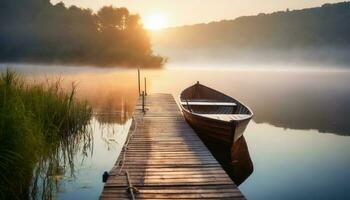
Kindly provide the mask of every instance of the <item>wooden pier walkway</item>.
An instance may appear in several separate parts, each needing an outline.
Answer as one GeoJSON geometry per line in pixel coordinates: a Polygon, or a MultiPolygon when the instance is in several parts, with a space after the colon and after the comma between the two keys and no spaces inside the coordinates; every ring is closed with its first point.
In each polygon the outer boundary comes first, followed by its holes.
{"type": "Polygon", "coordinates": [[[135,195],[135,199],[246,199],[192,129],[185,121],[172,95],[168,94],[153,94],[146,97],[146,115],[142,111],[142,102],[140,99],[134,111],[134,120],[135,122],[129,132],[130,139],[126,150],[121,153],[115,167],[110,171],[110,175],[105,185],[102,193],[100,199],[104,200],[121,199],[132,199],[129,190],[133,190],[135,195]]]}

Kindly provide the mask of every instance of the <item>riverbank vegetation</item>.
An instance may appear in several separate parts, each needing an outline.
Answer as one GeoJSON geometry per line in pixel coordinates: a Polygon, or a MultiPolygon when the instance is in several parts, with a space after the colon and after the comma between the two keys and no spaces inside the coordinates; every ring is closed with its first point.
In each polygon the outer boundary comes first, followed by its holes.
{"type": "Polygon", "coordinates": [[[109,66],[115,66],[119,65],[133,67],[145,67],[154,68],[161,67],[165,62],[164,58],[153,53],[149,37],[147,32],[143,27],[139,15],[132,14],[125,8],[117,8],[110,6],[103,7],[97,12],[72,6],[68,8],[62,3],[54,5],[48,0],[1,0],[0,5],[0,61],[5,62],[35,62],[48,63],[79,64],[109,66]]]}
{"type": "Polygon", "coordinates": [[[31,195],[33,198],[39,193],[48,196],[53,194],[47,191],[53,188],[52,181],[56,172],[72,162],[73,155],[77,150],[80,144],[88,144],[82,148],[88,148],[91,139],[89,135],[87,126],[90,120],[92,114],[92,110],[86,102],[79,101],[75,99],[75,87],[73,86],[70,93],[64,92],[60,86],[60,82],[40,84],[36,83],[29,84],[23,80],[20,76],[8,70],[0,75],[0,181],[0,199],[28,199],[31,195]],[[39,188],[50,188],[46,191],[37,191],[38,184],[49,186],[39,188]],[[81,139],[88,142],[80,143],[81,139]]]}

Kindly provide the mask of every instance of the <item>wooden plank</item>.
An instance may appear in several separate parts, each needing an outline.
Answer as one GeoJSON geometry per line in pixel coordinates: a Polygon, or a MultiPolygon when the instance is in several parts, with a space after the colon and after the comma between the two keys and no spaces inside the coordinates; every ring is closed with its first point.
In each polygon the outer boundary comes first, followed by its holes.
{"type": "Polygon", "coordinates": [[[145,103],[146,113],[141,110],[142,107],[140,99],[135,109],[134,114],[134,129],[129,130],[129,136],[132,136],[127,148],[122,151],[115,166],[110,170],[110,176],[99,199],[107,200],[111,199],[130,199],[130,195],[128,192],[128,180],[125,172],[128,172],[131,184],[139,190],[135,195],[136,199],[241,199],[245,199],[239,190],[192,129],[185,121],[182,116],[178,106],[172,96],[168,94],[153,94],[146,97],[145,103]]]}

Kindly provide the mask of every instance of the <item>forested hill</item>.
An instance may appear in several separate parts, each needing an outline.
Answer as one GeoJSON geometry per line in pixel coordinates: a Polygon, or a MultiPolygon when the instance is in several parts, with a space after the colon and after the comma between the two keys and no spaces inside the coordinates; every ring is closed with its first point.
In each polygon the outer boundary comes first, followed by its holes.
{"type": "Polygon", "coordinates": [[[276,58],[295,60],[313,60],[326,59],[346,63],[349,61],[350,44],[350,3],[348,2],[333,4],[326,4],[320,7],[300,10],[289,10],[267,14],[261,14],[254,16],[246,16],[238,18],[234,20],[227,20],[205,24],[201,24],[167,29],[159,33],[155,33],[153,37],[153,41],[159,51],[166,54],[172,59],[184,58],[191,53],[196,52],[202,56],[199,57],[214,58],[221,58],[229,56],[232,59],[241,59],[273,60],[276,58]]]}
{"type": "Polygon", "coordinates": [[[103,65],[111,65],[109,66],[121,65],[143,67],[159,67],[165,62],[162,57],[154,55],[151,48],[149,36],[142,26],[138,15],[130,14],[126,8],[105,7],[95,13],[87,9],[82,9],[74,6],[67,8],[62,2],[55,5],[51,4],[49,0],[0,0],[0,62],[54,62],[74,64],[103,65]]]}

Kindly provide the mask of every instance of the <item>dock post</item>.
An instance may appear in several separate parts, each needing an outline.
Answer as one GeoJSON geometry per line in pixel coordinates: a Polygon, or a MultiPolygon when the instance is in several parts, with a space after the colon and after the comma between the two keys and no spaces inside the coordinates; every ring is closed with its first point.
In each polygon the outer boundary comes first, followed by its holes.
{"type": "Polygon", "coordinates": [[[140,70],[138,67],[138,91],[139,97],[141,94],[140,81],[140,70]]]}
{"type": "Polygon", "coordinates": [[[146,92],[142,91],[142,112],[145,113],[145,93],[146,92]]]}
{"type": "Polygon", "coordinates": [[[144,78],[144,88],[145,96],[147,96],[147,80],[145,76],[144,78]]]}

